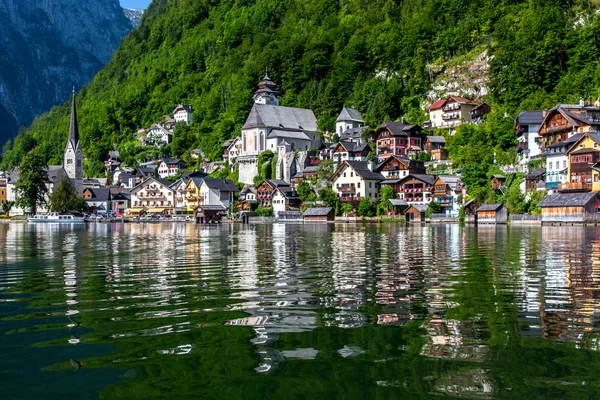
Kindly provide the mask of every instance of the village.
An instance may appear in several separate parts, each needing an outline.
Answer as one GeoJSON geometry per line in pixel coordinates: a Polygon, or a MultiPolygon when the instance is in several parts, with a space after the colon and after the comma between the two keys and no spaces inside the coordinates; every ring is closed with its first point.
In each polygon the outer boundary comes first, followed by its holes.
{"type": "MultiPolygon", "coordinates": [[[[533,215],[510,215],[503,204],[482,204],[470,198],[469,189],[461,181],[461,169],[454,169],[445,146],[447,137],[452,136],[460,124],[479,124],[490,111],[490,106],[455,95],[433,102],[427,109],[430,118],[421,126],[404,121],[384,121],[377,127],[366,126],[360,110],[343,106],[336,121],[335,132],[320,132],[313,110],[281,106],[276,84],[265,74],[253,96],[254,104],[239,135],[223,143],[222,161],[209,163],[200,149],[190,149],[190,159],[202,168],[194,168],[180,158],[148,158],[133,168],[123,164],[118,151],[110,151],[105,162],[106,177],[85,178],[74,94],[72,104],[70,127],[63,166],[48,166],[47,200],[63,179],[68,179],[85,202],[90,219],[120,218],[129,221],[169,221],[184,220],[205,223],[271,218],[283,221],[355,221],[378,216],[378,220],[415,223],[430,222],[469,222],[502,224],[508,221],[534,223],[597,223],[600,209],[600,107],[582,99],[579,104],[559,104],[549,110],[522,111],[514,122],[518,160],[517,165],[499,167],[506,173],[493,175],[488,182],[493,191],[503,191],[516,170],[526,175],[520,189],[525,197],[542,190],[549,194],[538,204],[542,213],[533,215]],[[237,179],[230,179],[223,171],[235,171],[237,179]]],[[[173,117],[140,131],[140,145],[160,147],[172,143],[176,124],[193,124],[193,107],[181,103],[171,112],[173,117]]],[[[18,196],[14,186],[19,179],[19,167],[0,177],[0,203],[6,214],[13,217],[26,214],[29,210],[16,206],[18,196]]],[[[49,212],[43,201],[37,212],[49,212]]]]}

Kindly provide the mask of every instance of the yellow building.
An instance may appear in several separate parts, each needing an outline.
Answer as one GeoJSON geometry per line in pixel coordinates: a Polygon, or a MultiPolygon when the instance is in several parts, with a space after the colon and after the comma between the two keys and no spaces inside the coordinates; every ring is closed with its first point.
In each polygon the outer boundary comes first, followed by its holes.
{"type": "Polygon", "coordinates": [[[559,191],[566,192],[579,192],[600,191],[600,164],[597,168],[596,164],[600,161],[600,133],[592,132],[585,132],[567,151],[567,159],[568,181],[569,182],[559,185],[559,191]]]}
{"type": "Polygon", "coordinates": [[[0,205],[1,205],[7,201],[7,190],[8,178],[1,178],[0,176],[0,205]]]}
{"type": "Polygon", "coordinates": [[[190,178],[185,189],[186,194],[185,195],[185,199],[184,203],[187,210],[190,211],[194,211],[201,203],[202,197],[200,193],[200,186],[203,178],[195,177],[190,178]]]}

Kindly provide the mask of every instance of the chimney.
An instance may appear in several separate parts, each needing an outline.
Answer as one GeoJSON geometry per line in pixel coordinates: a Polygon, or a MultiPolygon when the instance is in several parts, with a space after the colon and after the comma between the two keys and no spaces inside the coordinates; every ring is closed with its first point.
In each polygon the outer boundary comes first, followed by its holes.
{"type": "Polygon", "coordinates": [[[582,98],[581,96],[580,101],[579,103],[580,107],[584,107],[585,103],[584,102],[583,96],[582,98]]]}

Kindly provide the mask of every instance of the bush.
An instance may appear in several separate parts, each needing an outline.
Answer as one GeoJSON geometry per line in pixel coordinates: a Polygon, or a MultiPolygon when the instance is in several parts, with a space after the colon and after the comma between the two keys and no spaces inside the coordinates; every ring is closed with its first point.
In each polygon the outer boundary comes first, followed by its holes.
{"type": "Polygon", "coordinates": [[[259,206],[255,211],[256,215],[263,217],[272,217],[273,215],[273,210],[272,208],[259,206]]]}
{"type": "Polygon", "coordinates": [[[367,217],[371,217],[375,215],[375,207],[371,199],[367,198],[363,198],[360,202],[357,211],[357,215],[360,216],[367,217]]]}
{"type": "Polygon", "coordinates": [[[442,212],[442,209],[441,204],[435,201],[431,201],[428,206],[425,214],[427,218],[428,217],[429,217],[433,214],[438,214],[442,212]]]}

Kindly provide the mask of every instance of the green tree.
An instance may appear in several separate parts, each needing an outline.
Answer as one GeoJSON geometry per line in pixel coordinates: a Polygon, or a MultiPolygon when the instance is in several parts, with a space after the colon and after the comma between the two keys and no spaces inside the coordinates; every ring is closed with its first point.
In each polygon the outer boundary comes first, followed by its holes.
{"type": "Polygon", "coordinates": [[[353,208],[351,204],[352,203],[347,202],[343,204],[342,208],[342,212],[346,217],[351,211],[352,213],[353,208]]]}
{"type": "Polygon", "coordinates": [[[393,187],[385,185],[381,187],[379,191],[379,198],[380,200],[377,206],[377,215],[383,215],[387,213],[388,206],[387,204],[388,200],[396,198],[396,193],[393,187]]]}
{"type": "Polygon", "coordinates": [[[12,201],[4,201],[6,202],[2,203],[2,209],[5,214],[9,214],[11,209],[14,205],[14,202],[12,201]]]}
{"type": "Polygon", "coordinates": [[[298,183],[297,188],[297,193],[299,197],[303,202],[307,201],[311,201],[314,200],[314,193],[312,190],[308,181],[303,180],[298,183]]]}
{"type": "Polygon", "coordinates": [[[265,207],[259,206],[255,211],[256,215],[264,217],[269,217],[273,216],[273,209],[269,207],[265,207]]]}
{"type": "Polygon", "coordinates": [[[428,205],[428,206],[425,214],[427,218],[433,214],[438,214],[442,212],[442,208],[439,202],[435,201],[431,201],[428,205]]]}
{"type": "Polygon", "coordinates": [[[375,215],[375,206],[372,200],[368,198],[362,198],[358,206],[357,213],[358,217],[359,216],[371,217],[375,215]]]}
{"type": "Polygon", "coordinates": [[[79,211],[84,211],[88,208],[83,197],[77,195],[76,190],[73,186],[68,178],[64,177],[61,181],[58,186],[49,197],[49,205],[51,211],[57,211],[57,212],[70,210],[79,211]]]}
{"type": "Polygon", "coordinates": [[[334,208],[336,207],[336,203],[338,200],[336,193],[331,189],[329,188],[327,189],[323,189],[319,191],[319,198],[326,206],[334,208]]]}
{"type": "Polygon", "coordinates": [[[30,209],[34,215],[37,211],[38,206],[45,202],[45,196],[48,191],[47,184],[51,183],[48,177],[46,161],[39,151],[33,149],[24,157],[19,168],[18,180],[15,184],[15,189],[17,197],[16,205],[24,209],[30,209]]]}

